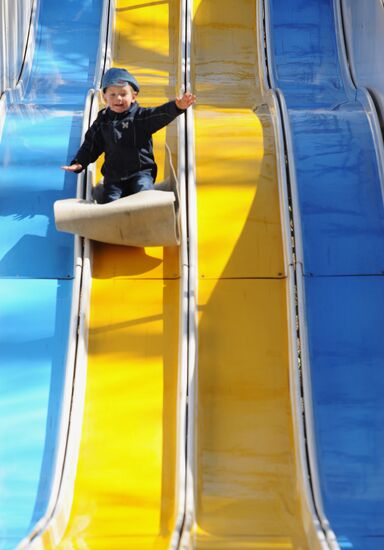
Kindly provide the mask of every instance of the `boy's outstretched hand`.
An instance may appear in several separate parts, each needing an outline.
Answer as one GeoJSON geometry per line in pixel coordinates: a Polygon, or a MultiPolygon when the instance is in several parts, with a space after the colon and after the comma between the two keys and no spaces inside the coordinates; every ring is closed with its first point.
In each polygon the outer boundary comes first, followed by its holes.
{"type": "Polygon", "coordinates": [[[73,172],[79,171],[83,169],[82,165],[78,163],[75,163],[75,164],[68,166],[61,166],[62,169],[66,171],[73,172]]]}
{"type": "Polygon", "coordinates": [[[184,110],[191,106],[191,105],[195,103],[196,99],[196,96],[189,92],[185,92],[182,96],[176,98],[176,104],[178,108],[184,110]]]}

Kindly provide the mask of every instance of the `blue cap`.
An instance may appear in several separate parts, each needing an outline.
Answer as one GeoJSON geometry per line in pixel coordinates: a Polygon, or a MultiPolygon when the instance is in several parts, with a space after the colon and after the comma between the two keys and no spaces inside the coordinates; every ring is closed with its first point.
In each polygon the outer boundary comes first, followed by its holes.
{"type": "Polygon", "coordinates": [[[102,80],[102,90],[110,86],[126,86],[127,84],[131,85],[134,90],[138,93],[140,88],[138,83],[134,76],[125,69],[123,68],[111,68],[104,73],[102,80]]]}

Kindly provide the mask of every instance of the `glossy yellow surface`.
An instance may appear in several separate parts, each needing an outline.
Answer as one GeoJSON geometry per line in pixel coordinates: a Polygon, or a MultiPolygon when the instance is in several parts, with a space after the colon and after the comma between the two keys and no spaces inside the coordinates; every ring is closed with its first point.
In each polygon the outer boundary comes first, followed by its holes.
{"type": "Polygon", "coordinates": [[[198,97],[195,119],[196,129],[196,161],[198,228],[198,341],[196,522],[193,533],[194,546],[199,549],[309,549],[303,529],[296,471],[292,421],[290,404],[286,292],[274,142],[271,121],[268,115],[258,116],[251,109],[260,102],[257,84],[256,17],[254,0],[195,0],[193,32],[193,85],[198,97]]]}
{"type": "MultiPolygon", "coordinates": [[[[179,253],[177,248],[155,248],[139,249],[94,243],[87,384],[82,438],[71,518],[60,548],[85,550],[164,549],[168,547],[175,520],[175,477],[179,302],[179,253]]],[[[178,41],[178,2],[156,3],[122,0],[117,3],[114,66],[125,66],[136,75],[142,87],[140,103],[155,105],[174,97],[176,57],[169,54],[178,41]]],[[[175,152],[176,136],[174,125],[156,135],[156,149],[160,178],[167,170],[164,152],[165,138],[175,152]]]]}

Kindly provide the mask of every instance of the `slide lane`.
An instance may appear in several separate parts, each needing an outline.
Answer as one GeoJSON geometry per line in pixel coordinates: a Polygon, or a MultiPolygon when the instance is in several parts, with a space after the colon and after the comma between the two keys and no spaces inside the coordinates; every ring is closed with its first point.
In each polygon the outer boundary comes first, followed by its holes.
{"type": "Polygon", "coordinates": [[[191,81],[198,98],[195,112],[198,255],[198,364],[196,408],[195,524],[192,529],[191,546],[200,549],[299,549],[310,548],[309,539],[303,523],[303,502],[298,479],[290,395],[287,302],[287,268],[284,264],[274,133],[271,115],[264,107],[263,114],[256,115],[253,108],[262,103],[257,76],[257,58],[256,5],[248,0],[234,3],[229,0],[194,0],[193,7],[191,81]]]}
{"type": "Polygon", "coordinates": [[[383,396],[384,382],[383,370],[384,348],[382,333],[384,294],[384,214],[380,168],[376,151],[380,152],[381,144],[375,146],[375,123],[363,91],[356,92],[349,80],[343,54],[343,37],[339,34],[337,3],[327,0],[312,2],[269,0],[270,47],[273,87],[282,90],[287,109],[293,155],[290,159],[296,222],[296,242],[303,275],[299,296],[302,307],[301,331],[306,377],[306,410],[313,409],[313,432],[309,440],[312,465],[318,468],[318,477],[314,478],[319,509],[336,534],[339,547],[360,550],[383,548],[384,508],[383,487],[384,479],[382,423],[384,412],[383,396]],[[308,397],[309,388],[312,394],[312,403],[308,397]]]}
{"type": "MultiPolygon", "coordinates": [[[[125,549],[168,548],[175,521],[176,416],[179,340],[180,265],[178,248],[151,248],[139,249],[94,243],[89,339],[88,369],[83,428],[71,518],[60,548],[125,549]]],[[[141,86],[139,101],[145,106],[160,104],[175,96],[178,56],[179,2],[156,3],[133,0],[118,0],[116,4],[113,65],[127,67],[137,78],[141,86]]],[[[176,122],[155,136],[155,152],[159,167],[159,182],[168,172],[165,143],[171,148],[173,159],[177,167],[177,143],[176,122]]]]}
{"type": "Polygon", "coordinates": [[[40,0],[35,49],[31,74],[23,84],[25,92],[21,100],[12,102],[7,92],[0,147],[0,444],[0,545],[3,550],[14,548],[46,511],[51,492],[56,463],[61,412],[64,387],[74,269],[74,240],[72,236],[57,233],[54,226],[52,204],[55,199],[73,196],[76,191],[76,178],[67,177],[58,167],[70,159],[80,139],[82,117],[81,113],[88,88],[92,86],[101,12],[101,2],[79,1],[75,8],[70,0],[40,0]]]}

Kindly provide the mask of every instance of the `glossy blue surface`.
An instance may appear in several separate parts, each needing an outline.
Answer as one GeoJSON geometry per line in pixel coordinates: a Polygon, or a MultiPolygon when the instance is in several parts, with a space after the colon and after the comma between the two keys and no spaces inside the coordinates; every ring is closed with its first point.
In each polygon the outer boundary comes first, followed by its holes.
{"type": "Polygon", "coordinates": [[[296,174],[297,202],[293,205],[301,221],[305,288],[305,306],[309,351],[317,460],[325,514],[337,536],[340,547],[364,550],[384,548],[384,340],[384,226],[384,208],[373,138],[367,115],[362,104],[355,99],[355,93],[339,60],[333,0],[269,0],[271,44],[272,85],[282,91],[287,106],[296,174]]]}
{"type": "Polygon", "coordinates": [[[27,83],[25,97],[22,102],[7,109],[7,114],[0,146],[0,276],[65,278],[73,275],[73,235],[57,232],[54,225],[52,204],[57,199],[76,195],[76,176],[60,171],[59,167],[72,159],[79,145],[82,120],[82,111],[87,91],[92,86],[97,51],[101,0],[83,0],[75,3],[69,0],[41,0],[33,68],[27,83]]]}
{"type": "Polygon", "coordinates": [[[0,141],[0,550],[12,549],[44,513],[49,499],[55,462],[65,372],[73,279],[74,240],[72,235],[56,232],[53,218],[53,201],[76,195],[76,176],[64,173],[59,167],[71,159],[80,144],[83,109],[87,92],[93,85],[98,47],[102,0],[40,0],[34,58],[31,73],[26,83],[25,94],[19,103],[8,103],[4,126],[0,141]]]}
{"type": "Polygon", "coordinates": [[[384,548],[384,538],[370,541],[371,546],[358,543],[359,538],[384,536],[383,528],[384,520],[384,371],[384,347],[382,330],[384,326],[384,278],[380,276],[375,277],[314,277],[305,279],[305,288],[313,398],[315,433],[318,450],[319,471],[323,502],[326,514],[338,537],[353,544],[350,548],[365,550],[369,548],[384,548]]]}
{"type": "Polygon", "coordinates": [[[303,237],[304,274],[321,275],[374,274],[384,273],[384,211],[377,162],[369,124],[360,104],[355,104],[353,110],[314,112],[308,110],[289,112],[293,141],[300,215],[303,237]]]}
{"type": "Polygon", "coordinates": [[[0,510],[0,549],[13,548],[29,527],[43,515],[49,498],[55,457],[65,370],[66,348],[69,326],[69,307],[72,290],[72,281],[52,279],[29,280],[23,279],[0,279],[0,469],[1,473],[0,510]]]}
{"type": "Polygon", "coordinates": [[[328,109],[345,101],[345,93],[342,76],[338,61],[333,12],[331,0],[293,0],[288,2],[284,0],[270,0],[269,4],[271,20],[271,38],[273,58],[273,69],[274,87],[282,88],[291,109],[297,107],[301,110],[307,106],[311,109],[324,107],[328,109]]]}
{"type": "Polygon", "coordinates": [[[303,257],[305,274],[323,275],[370,274],[384,273],[384,211],[377,162],[370,125],[363,106],[357,101],[351,101],[352,90],[344,84],[338,58],[332,0],[293,0],[288,3],[283,0],[270,0],[272,43],[273,86],[283,91],[289,114],[296,167],[298,203],[303,230],[303,257]]]}

